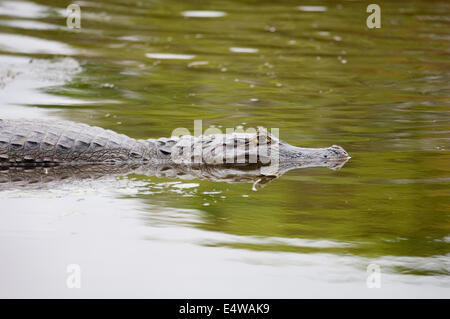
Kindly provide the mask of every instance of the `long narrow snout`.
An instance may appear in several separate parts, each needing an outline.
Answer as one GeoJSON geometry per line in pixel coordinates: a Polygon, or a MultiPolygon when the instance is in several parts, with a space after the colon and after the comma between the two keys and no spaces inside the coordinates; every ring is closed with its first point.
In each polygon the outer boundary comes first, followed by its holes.
{"type": "Polygon", "coordinates": [[[279,148],[280,162],[284,167],[289,167],[289,169],[296,167],[312,167],[316,166],[327,167],[334,170],[340,169],[350,158],[349,154],[341,147],[336,144],[326,148],[305,148],[293,146],[282,141],[279,148]]]}
{"type": "Polygon", "coordinates": [[[283,161],[291,161],[311,159],[318,160],[347,160],[351,157],[349,155],[341,146],[335,145],[325,148],[306,148],[293,146],[289,144],[282,142],[279,147],[280,155],[280,159],[283,161]]]}

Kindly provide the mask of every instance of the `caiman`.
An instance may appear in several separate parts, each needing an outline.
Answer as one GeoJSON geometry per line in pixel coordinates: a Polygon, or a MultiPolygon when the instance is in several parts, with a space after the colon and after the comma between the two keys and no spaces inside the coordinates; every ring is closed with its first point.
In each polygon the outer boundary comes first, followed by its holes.
{"type": "MultiPolygon", "coordinates": [[[[350,157],[342,147],[335,145],[325,148],[305,148],[293,146],[277,138],[261,127],[251,133],[240,133],[174,137],[154,139],[135,139],[103,128],[67,121],[0,119],[0,166],[4,168],[21,167],[64,166],[54,171],[75,172],[82,171],[84,166],[97,165],[99,173],[111,171],[132,171],[138,167],[149,175],[161,175],[161,172],[175,172],[175,177],[184,175],[193,178],[203,178],[215,180],[240,181],[261,180],[265,177],[274,178],[291,169],[320,166],[335,169],[341,168],[350,157]]],[[[96,167],[90,168],[90,172],[96,171],[96,167]]]]}

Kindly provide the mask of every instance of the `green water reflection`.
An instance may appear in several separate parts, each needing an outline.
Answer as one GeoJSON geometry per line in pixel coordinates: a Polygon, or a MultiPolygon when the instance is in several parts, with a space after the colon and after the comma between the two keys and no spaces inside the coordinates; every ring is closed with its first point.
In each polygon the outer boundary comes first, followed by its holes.
{"type": "MultiPolygon", "coordinates": [[[[450,39],[449,26],[450,6],[447,1],[377,1],[382,9],[382,29],[370,30],[365,25],[367,2],[337,1],[320,1],[312,4],[326,8],[312,12],[300,11],[298,1],[90,1],[82,1],[82,27],[80,31],[68,31],[62,15],[67,1],[33,1],[42,9],[40,15],[29,18],[4,15],[2,20],[17,23],[0,25],[0,32],[33,37],[65,43],[77,51],[72,55],[84,69],[70,84],[48,88],[50,94],[76,98],[84,103],[38,105],[64,118],[112,129],[139,138],[167,136],[177,127],[193,129],[193,119],[202,119],[205,127],[263,126],[280,128],[280,137],[292,144],[310,147],[321,147],[339,143],[353,158],[339,171],[316,168],[291,171],[258,192],[252,192],[249,184],[232,184],[197,181],[200,185],[188,198],[176,193],[137,195],[146,201],[173,207],[200,209],[205,212],[203,223],[192,223],[192,227],[238,235],[326,240],[349,243],[341,247],[307,248],[278,244],[270,245],[237,243],[224,245],[247,249],[304,252],[324,252],[370,257],[393,256],[418,257],[448,256],[450,241],[450,140],[449,59],[450,39]],[[223,17],[187,18],[181,13],[191,10],[211,10],[223,12],[223,17]],[[39,22],[58,27],[45,30],[20,26],[25,21],[39,22]],[[179,54],[168,59],[153,54],[179,54]]],[[[398,267],[397,272],[432,275],[448,275],[448,266],[442,261],[429,270],[398,267]]],[[[0,53],[38,58],[51,58],[58,55],[21,52],[0,48],[0,53]]],[[[170,181],[134,175],[141,180],[170,181]]]]}

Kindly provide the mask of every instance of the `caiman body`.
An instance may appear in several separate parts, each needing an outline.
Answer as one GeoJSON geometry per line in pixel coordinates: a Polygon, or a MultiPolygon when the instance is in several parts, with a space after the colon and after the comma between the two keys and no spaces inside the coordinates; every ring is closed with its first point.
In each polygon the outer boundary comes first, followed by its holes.
{"type": "Polygon", "coordinates": [[[348,160],[349,156],[341,147],[334,145],[327,148],[303,148],[293,146],[278,139],[263,129],[259,129],[252,133],[243,133],[221,134],[195,137],[187,136],[144,140],[136,139],[109,130],[68,121],[26,120],[16,120],[0,119],[0,167],[64,166],[79,167],[93,164],[100,165],[118,165],[122,167],[143,166],[154,175],[167,171],[177,172],[175,175],[187,175],[193,178],[203,178],[214,179],[214,176],[223,176],[216,179],[233,180],[233,176],[254,176],[272,176],[276,177],[293,168],[320,166],[338,169],[348,160]]]}

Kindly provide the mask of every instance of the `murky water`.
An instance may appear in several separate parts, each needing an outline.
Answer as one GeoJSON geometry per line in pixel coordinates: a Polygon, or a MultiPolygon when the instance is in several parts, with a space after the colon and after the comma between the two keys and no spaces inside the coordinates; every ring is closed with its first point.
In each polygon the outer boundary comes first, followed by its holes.
{"type": "Polygon", "coordinates": [[[353,158],[339,171],[313,167],[291,171],[255,192],[250,184],[164,178],[139,174],[115,174],[20,186],[11,182],[0,193],[0,296],[63,297],[348,297],[449,297],[450,244],[450,62],[449,2],[445,1],[378,1],[382,11],[382,29],[371,30],[366,27],[366,3],[349,1],[322,1],[311,3],[295,1],[81,1],[81,30],[68,30],[65,19],[65,1],[0,1],[0,118],[18,117],[68,119],[108,128],[138,138],[169,136],[174,128],[183,127],[193,130],[193,120],[202,119],[204,127],[232,128],[237,126],[279,128],[281,138],[292,144],[307,147],[343,146],[353,158]],[[368,264],[381,266],[381,289],[368,289],[366,284],[368,264]],[[81,268],[81,289],[67,289],[67,265],[76,264],[81,268]]]}

